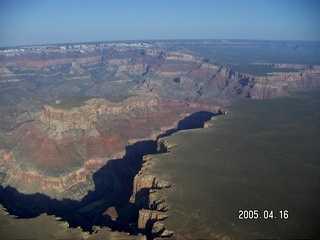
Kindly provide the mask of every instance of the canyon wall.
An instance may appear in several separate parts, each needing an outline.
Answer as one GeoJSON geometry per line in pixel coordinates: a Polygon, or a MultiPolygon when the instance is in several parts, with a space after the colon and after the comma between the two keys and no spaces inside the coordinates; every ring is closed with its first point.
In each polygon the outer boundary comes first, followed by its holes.
{"type": "Polygon", "coordinates": [[[60,199],[65,195],[69,196],[68,189],[80,183],[86,183],[87,191],[94,189],[94,183],[87,178],[103,166],[110,160],[123,158],[126,154],[126,147],[137,142],[144,140],[156,139],[158,135],[164,133],[168,130],[176,128],[180,119],[192,113],[196,109],[184,103],[162,101],[156,93],[150,92],[136,92],[132,91],[130,97],[120,102],[113,102],[102,99],[93,98],[80,103],[84,105],[66,109],[63,102],[57,101],[53,104],[45,106],[42,115],[33,122],[22,125],[10,136],[8,145],[13,146],[9,149],[2,150],[1,159],[8,169],[5,174],[6,176],[1,185],[15,187],[24,193],[30,193],[41,192],[60,199]]]}
{"type": "MultiPolygon", "coordinates": [[[[268,98],[286,95],[292,91],[320,89],[320,66],[314,65],[263,62],[259,60],[252,65],[264,65],[272,67],[275,71],[263,76],[257,76],[237,72],[227,67],[212,63],[209,59],[178,51],[167,51],[163,48],[136,44],[98,44],[94,45],[55,46],[36,47],[0,50],[0,144],[0,182],[3,187],[12,187],[25,194],[42,193],[54,199],[68,199],[81,201],[98,186],[93,177],[108,165],[113,172],[115,161],[133,161],[136,156],[129,154],[132,146],[142,142],[157,141],[158,147],[154,152],[165,152],[174,147],[160,137],[175,131],[184,118],[194,113],[204,111],[218,113],[220,108],[237,98],[268,98]]],[[[161,221],[167,218],[166,192],[171,184],[145,170],[153,165],[150,155],[143,158],[142,168],[133,180],[133,188],[130,203],[139,209],[137,224],[138,231],[160,237],[170,237],[174,233],[165,227],[161,221]]],[[[140,163],[134,166],[127,163],[122,173],[123,178],[134,174],[140,163]]],[[[115,206],[108,206],[105,215],[116,221],[118,213],[115,206]]],[[[117,194],[124,192],[118,180],[113,179],[112,186],[117,194]]]]}
{"type": "Polygon", "coordinates": [[[158,135],[176,127],[180,119],[192,113],[203,110],[216,112],[231,100],[237,98],[264,98],[282,96],[291,91],[314,89],[319,89],[320,67],[299,65],[282,64],[274,65],[278,68],[292,68],[295,72],[275,73],[261,77],[236,72],[229,68],[213,64],[207,59],[180,52],[148,48],[81,46],[72,47],[50,47],[0,52],[0,64],[1,68],[0,81],[2,89],[11,89],[4,97],[3,101],[9,103],[0,107],[3,116],[0,127],[3,131],[5,142],[3,149],[13,160],[14,165],[8,173],[5,184],[15,183],[16,187],[27,179],[37,183],[36,191],[51,189],[62,192],[77,183],[86,181],[89,172],[97,170],[110,159],[117,159],[125,156],[125,147],[141,140],[156,139],[158,135]],[[6,130],[15,130],[6,137],[6,130]],[[112,96],[120,95],[112,101],[112,96]]]}
{"type": "MultiPolygon", "coordinates": [[[[145,156],[143,159],[144,161],[141,169],[134,179],[133,192],[130,199],[130,202],[133,203],[139,207],[138,228],[146,231],[148,235],[152,235],[158,237],[169,237],[173,236],[174,232],[166,228],[162,221],[169,217],[167,212],[170,207],[166,201],[167,194],[166,189],[171,187],[172,184],[158,176],[153,174],[151,170],[153,165],[152,156],[145,156]]],[[[175,147],[174,143],[169,143],[164,139],[161,138],[157,140],[159,152],[165,153],[169,152],[171,148],[175,147]]]]}

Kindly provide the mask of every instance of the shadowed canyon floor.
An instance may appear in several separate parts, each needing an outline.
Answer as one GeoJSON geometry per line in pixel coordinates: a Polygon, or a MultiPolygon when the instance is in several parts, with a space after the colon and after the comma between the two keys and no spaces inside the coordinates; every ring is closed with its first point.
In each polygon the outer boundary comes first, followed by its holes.
{"type": "MultiPolygon", "coordinates": [[[[224,107],[236,99],[250,98],[261,99],[290,95],[292,91],[320,89],[320,78],[319,43],[293,42],[196,40],[192,41],[154,41],[119,43],[60,44],[56,45],[20,47],[0,50],[0,201],[10,213],[23,218],[36,218],[29,221],[20,219],[24,223],[29,224],[36,220],[55,221],[52,217],[38,214],[51,214],[61,217],[72,227],[81,227],[85,230],[95,232],[90,237],[96,236],[97,228],[107,226],[112,229],[128,233],[146,235],[148,239],[183,234],[177,225],[170,225],[172,209],[176,209],[175,216],[179,216],[179,205],[172,208],[166,198],[167,193],[177,188],[177,183],[161,179],[167,175],[162,171],[161,176],[145,175],[144,170],[153,165],[153,161],[143,155],[165,152],[174,147],[165,137],[181,130],[200,128],[214,115],[226,113],[224,107]]],[[[222,134],[220,140],[227,146],[232,143],[226,162],[237,156],[239,148],[257,145],[248,142],[240,147],[234,141],[243,139],[235,134],[233,139],[228,140],[222,134]]],[[[200,181],[204,176],[222,187],[225,182],[218,170],[211,170],[218,175],[207,176],[198,172],[200,181]]],[[[232,114],[225,117],[225,124],[231,124],[232,131],[241,132],[243,127],[232,125],[233,104],[230,109],[232,114]]],[[[195,144],[189,142],[190,157],[197,153],[197,143],[206,146],[200,136],[195,144]]],[[[264,120],[257,117],[250,125],[254,128],[264,124],[264,120]]],[[[213,229],[220,231],[214,219],[203,232],[213,229]]],[[[187,192],[192,195],[193,190],[199,196],[212,193],[201,192],[201,186],[198,190],[190,188],[187,192]]],[[[220,148],[207,148],[207,154],[219,154],[220,148]]],[[[199,212],[193,214],[201,222],[208,218],[199,212]]],[[[223,125],[224,119],[206,123],[205,128],[218,123],[223,125]]],[[[248,175],[255,163],[244,162],[248,175]]],[[[191,187],[196,187],[197,179],[195,175],[189,179],[191,187]]],[[[254,109],[259,102],[243,101],[254,109]]],[[[182,171],[187,173],[189,164],[183,161],[182,171]]],[[[206,136],[215,127],[199,131],[206,136]]],[[[2,212],[1,222],[11,218],[2,212]]],[[[242,164],[233,163],[228,172],[242,164]]],[[[231,236],[221,229],[221,235],[212,236],[231,236]]],[[[241,231],[228,229],[241,236],[241,231]]],[[[221,194],[221,200],[230,196],[221,194]]],[[[251,154],[240,153],[249,158],[251,154]]],[[[230,222],[222,224],[228,228],[230,222]]],[[[173,165],[179,157],[172,161],[173,165]]],[[[257,113],[251,112],[251,117],[257,113]]],[[[190,214],[181,210],[186,215],[190,214]]]]}
{"type": "MultiPolygon", "coordinates": [[[[166,148],[158,144],[156,140],[147,140],[138,142],[125,148],[126,154],[122,159],[116,159],[110,160],[101,168],[92,174],[92,180],[94,184],[94,188],[90,191],[79,201],[68,199],[59,200],[51,198],[44,194],[39,193],[33,194],[22,194],[15,189],[9,186],[0,188],[1,197],[0,201],[9,212],[21,218],[33,218],[44,213],[57,216],[68,223],[70,227],[80,227],[86,231],[92,232],[95,226],[107,226],[113,230],[124,231],[133,234],[138,234],[139,231],[137,223],[139,207],[129,201],[133,187],[133,178],[141,168],[144,155],[165,152],[166,148]],[[113,220],[113,214],[109,215],[107,209],[114,209],[116,216],[113,220]]],[[[179,122],[176,129],[169,129],[158,137],[164,137],[181,130],[203,127],[205,122],[211,119],[215,114],[209,112],[202,111],[190,115],[179,122]]],[[[147,236],[148,232],[143,231],[147,236]]],[[[78,189],[72,190],[77,191],[78,189]]]]}

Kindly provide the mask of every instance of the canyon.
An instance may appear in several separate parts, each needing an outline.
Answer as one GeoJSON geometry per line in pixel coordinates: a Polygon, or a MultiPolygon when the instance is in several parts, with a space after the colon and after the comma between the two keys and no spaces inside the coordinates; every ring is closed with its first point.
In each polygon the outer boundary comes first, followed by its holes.
{"type": "MultiPolygon", "coordinates": [[[[1,202],[5,207],[10,208],[11,194],[24,200],[25,196],[41,194],[39,202],[46,202],[47,196],[58,203],[50,202],[53,207],[32,207],[28,215],[35,216],[44,212],[61,216],[72,226],[77,227],[81,221],[90,230],[90,220],[101,226],[106,225],[116,230],[123,230],[132,234],[143,233],[153,238],[158,236],[169,237],[174,234],[158,221],[166,218],[166,206],[163,195],[170,183],[150,175],[145,177],[141,172],[153,162],[144,155],[170,151],[171,146],[161,138],[179,130],[200,127],[214,116],[222,113],[221,109],[234,100],[244,98],[263,99],[284,96],[294,91],[319,89],[320,65],[312,65],[297,63],[271,63],[267,61],[253,61],[252,65],[271,66],[273,71],[263,76],[239,72],[225,66],[214,63],[205,56],[189,51],[184,52],[175,50],[163,43],[104,43],[32,46],[0,50],[0,164],[1,202]],[[67,207],[58,214],[55,205],[67,207]],[[93,215],[98,212],[101,216],[94,221],[93,215]],[[113,192],[109,196],[105,191],[113,192]],[[122,200],[117,204],[117,198],[122,200]]],[[[10,211],[21,217],[25,204],[20,203],[10,211]]]]}
{"type": "Polygon", "coordinates": [[[160,218],[159,223],[162,227],[149,228],[153,234],[164,237],[171,233],[177,239],[233,239],[308,238],[315,239],[319,237],[319,213],[317,192],[319,184],[319,104],[320,96],[319,91],[306,91],[289,94],[291,96],[265,100],[244,99],[232,102],[225,110],[228,114],[224,116],[216,116],[205,124],[206,128],[183,131],[158,140],[169,150],[165,153],[145,155],[143,166],[135,178],[134,185],[135,202],[152,212],[146,217],[143,210],[139,217],[139,224],[150,224],[160,218]],[[249,211],[254,208],[258,214],[258,218],[239,216],[241,211],[249,211]],[[280,213],[281,209],[286,209],[290,214],[285,220],[280,213]],[[270,217],[262,214],[271,211],[274,215],[270,217]],[[142,191],[149,198],[141,198],[142,191]]]}
{"type": "MultiPolygon", "coordinates": [[[[44,193],[54,198],[61,199],[70,195],[67,190],[75,185],[86,181],[88,176],[104,166],[109,160],[122,158],[125,154],[125,147],[143,140],[156,140],[158,135],[176,127],[178,122],[184,117],[192,113],[194,108],[182,103],[158,102],[159,98],[156,94],[151,92],[143,93],[139,92],[139,96],[130,97],[120,103],[110,102],[103,99],[92,99],[84,101],[84,106],[70,109],[59,108],[63,103],[44,106],[43,114],[31,123],[25,124],[12,133],[6,146],[12,146],[10,152],[2,150],[1,155],[8,168],[5,179],[2,185],[15,187],[21,191],[28,194],[37,192],[44,193]],[[32,188],[26,187],[30,182],[36,186],[32,188]]],[[[77,201],[83,197],[78,195],[77,201]]]]}

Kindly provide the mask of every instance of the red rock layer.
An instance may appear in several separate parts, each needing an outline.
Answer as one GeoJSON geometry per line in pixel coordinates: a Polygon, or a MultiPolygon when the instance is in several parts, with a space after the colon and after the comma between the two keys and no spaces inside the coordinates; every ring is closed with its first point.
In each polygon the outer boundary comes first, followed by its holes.
{"type": "Polygon", "coordinates": [[[25,124],[13,133],[10,144],[15,146],[10,153],[2,156],[3,159],[12,159],[6,162],[10,169],[7,174],[6,184],[14,184],[14,179],[20,179],[18,188],[23,188],[23,182],[37,184],[37,189],[44,192],[48,190],[62,192],[78,183],[86,181],[87,175],[101,168],[108,160],[122,158],[125,154],[125,147],[138,141],[151,139],[155,140],[158,135],[177,126],[177,124],[183,117],[201,109],[198,105],[196,110],[187,104],[179,102],[162,101],[153,93],[147,93],[140,96],[130,98],[121,103],[114,103],[99,99],[88,100],[84,106],[67,110],[58,108],[58,104],[51,106],[46,106],[43,115],[34,122],[25,124]]]}

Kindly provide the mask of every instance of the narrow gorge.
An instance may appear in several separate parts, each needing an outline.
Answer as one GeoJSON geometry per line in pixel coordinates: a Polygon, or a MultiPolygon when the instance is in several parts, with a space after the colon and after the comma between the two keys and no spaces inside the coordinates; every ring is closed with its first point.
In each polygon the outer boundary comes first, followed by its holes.
{"type": "MultiPolygon", "coordinates": [[[[61,44],[0,49],[0,202],[9,213],[21,219],[32,219],[45,218],[43,214],[58,216],[75,230],[79,226],[85,232],[97,233],[107,226],[113,233],[150,239],[174,236],[172,230],[163,224],[170,206],[166,203],[166,193],[172,184],[163,178],[144,171],[154,164],[150,155],[170,151],[171,146],[165,137],[181,130],[212,126],[212,121],[206,122],[217,115],[226,113],[225,107],[239,99],[263,99],[287,96],[296,91],[318,90],[320,86],[320,61],[306,62],[295,62],[290,43],[231,41],[199,41],[194,42],[158,41],[118,43],[61,44]],[[243,52],[259,52],[266,49],[277,55],[280,51],[286,61],[280,63],[272,61],[268,53],[258,59],[245,56],[243,52]],[[221,51],[227,55],[220,58],[221,51]]],[[[310,55],[310,44],[301,44],[299,51],[310,55]]]]}
{"type": "MultiPolygon", "coordinates": [[[[176,128],[168,129],[153,140],[144,140],[125,147],[125,155],[121,158],[108,160],[88,169],[96,169],[91,176],[84,170],[82,181],[78,170],[75,175],[80,177],[72,181],[66,179],[71,186],[65,188],[69,191],[62,191],[63,185],[54,185],[55,181],[61,184],[62,180],[47,179],[48,183],[42,179],[37,189],[45,193],[22,193],[23,189],[30,190],[19,182],[15,189],[11,186],[1,186],[1,203],[10,213],[20,218],[33,218],[44,213],[60,217],[63,221],[67,221],[70,227],[80,227],[85,231],[93,232],[94,227],[105,226],[115,231],[123,231],[135,235],[139,233],[145,235],[149,240],[158,237],[169,237],[174,234],[158,221],[165,220],[167,208],[164,197],[158,194],[157,190],[170,187],[170,183],[161,180],[151,175],[141,175],[150,162],[145,155],[168,152],[172,146],[168,146],[162,138],[178,131],[183,130],[203,127],[205,122],[213,118],[216,114],[205,111],[201,111],[190,115],[179,121],[176,128]],[[71,198],[55,199],[48,197],[56,188],[71,198]],[[76,195],[80,200],[72,199],[76,195]],[[16,188],[21,189],[17,192],[16,188]]],[[[21,173],[20,178],[29,182],[36,181],[37,175],[23,172],[19,173],[9,169],[8,174],[12,172],[16,176],[21,173]]],[[[8,166],[13,160],[6,156],[8,166]]]]}

